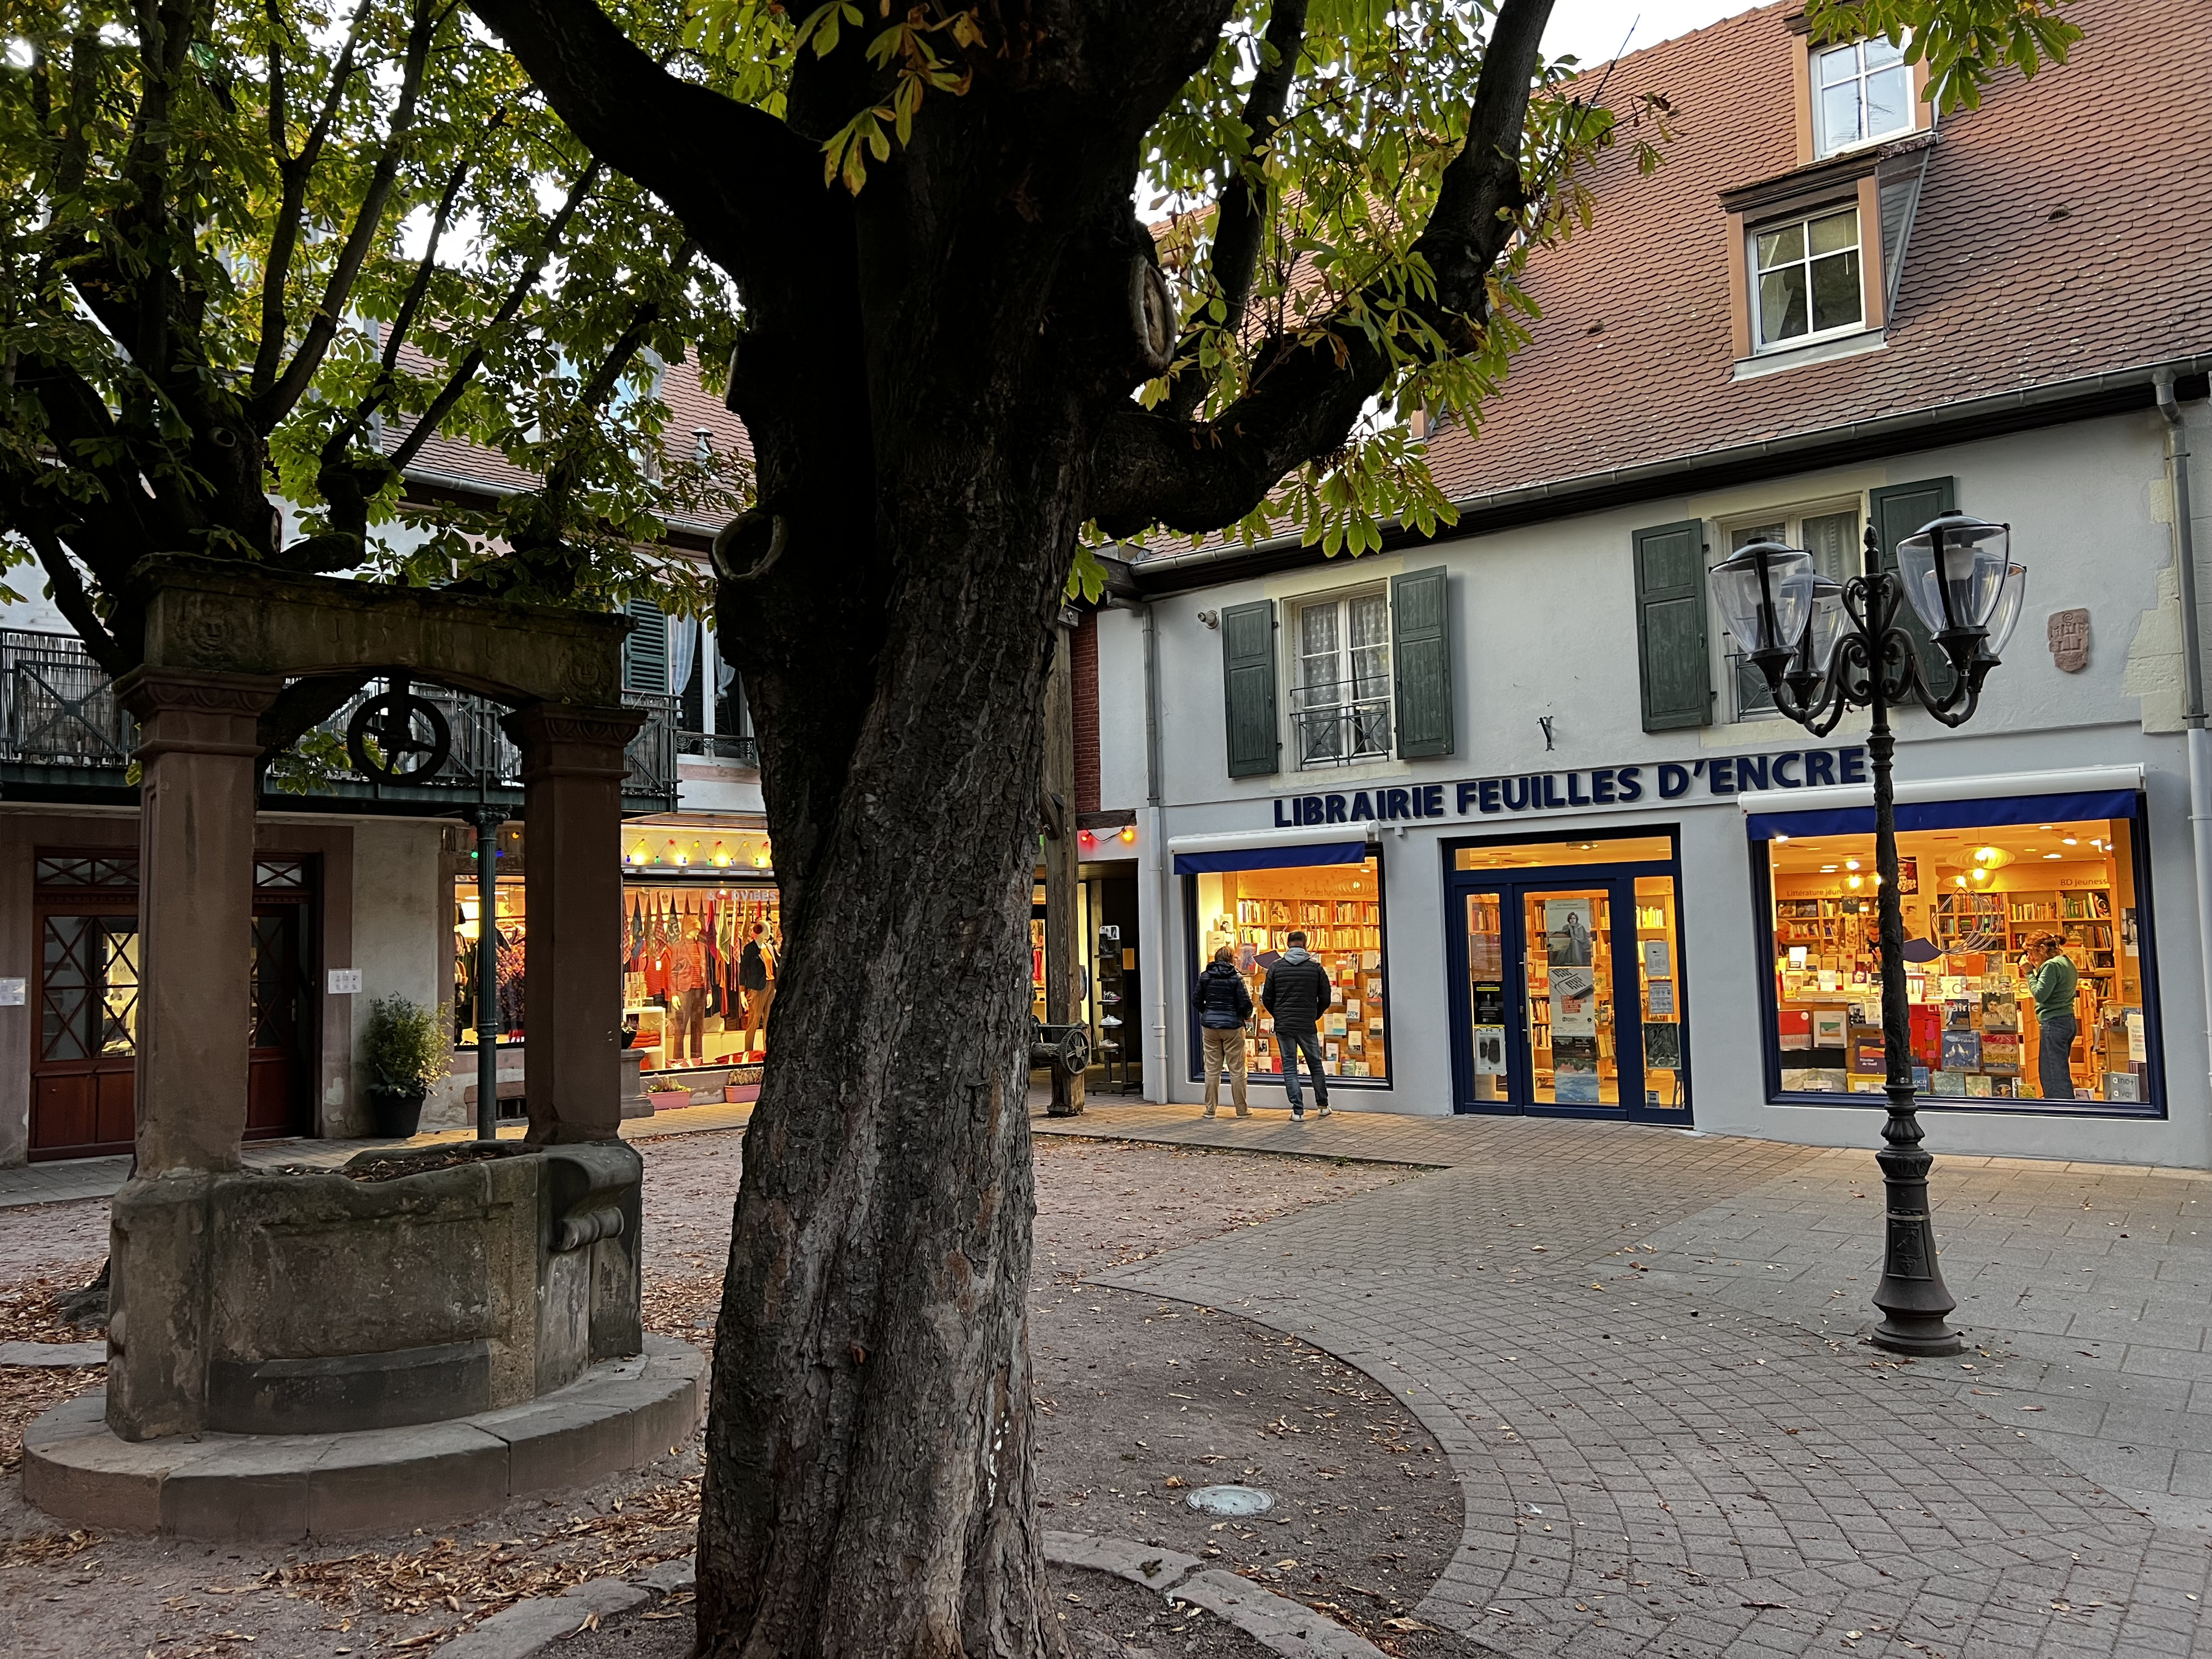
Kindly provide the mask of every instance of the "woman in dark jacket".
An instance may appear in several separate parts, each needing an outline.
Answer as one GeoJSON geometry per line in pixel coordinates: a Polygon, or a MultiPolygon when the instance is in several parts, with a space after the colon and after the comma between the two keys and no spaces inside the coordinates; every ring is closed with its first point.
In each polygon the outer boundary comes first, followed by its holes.
{"type": "Polygon", "coordinates": [[[1206,1077],[1205,1117],[1214,1117],[1218,1107],[1220,1074],[1226,1066],[1232,1083],[1232,1100],[1238,1117],[1250,1115],[1247,1100],[1247,1075],[1243,1030],[1254,1010],[1250,995],[1235,965],[1233,950],[1223,945],[1199,977],[1191,1000],[1200,1028],[1206,1077]]]}

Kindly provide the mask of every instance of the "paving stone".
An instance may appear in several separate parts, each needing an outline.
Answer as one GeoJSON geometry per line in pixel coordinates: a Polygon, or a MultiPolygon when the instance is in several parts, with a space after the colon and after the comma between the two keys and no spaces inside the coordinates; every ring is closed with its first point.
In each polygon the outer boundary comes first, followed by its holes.
{"type": "Polygon", "coordinates": [[[1055,1565],[1105,1571],[1161,1591],[1177,1583],[1201,1565],[1200,1558],[1164,1548],[1147,1546],[1131,1540],[1049,1530],[1043,1535],[1046,1560],[1055,1565]]]}
{"type": "Polygon", "coordinates": [[[647,1590],[617,1579],[605,1578],[588,1582],[558,1596],[529,1599],[505,1610],[439,1648],[440,1659],[527,1659],[576,1632],[593,1613],[603,1619],[632,1609],[650,1599],[647,1590]]]}
{"type": "Polygon", "coordinates": [[[1217,1569],[1198,1573],[1169,1592],[1170,1599],[1200,1607],[1249,1634],[1274,1653],[1304,1659],[1388,1659],[1379,1649],[1348,1629],[1302,1605],[1266,1589],[1235,1574],[1217,1569]]]}
{"type": "Polygon", "coordinates": [[[0,1341],[0,1366],[82,1368],[105,1365],[106,1359],[106,1344],[104,1340],[69,1343],[46,1343],[28,1341],[0,1341]]]}
{"type": "MultiPolygon", "coordinates": [[[[1343,1114],[1309,1129],[1307,1151],[1431,1165],[1433,1174],[1100,1274],[1103,1282],[1223,1309],[1313,1341],[1387,1383],[1450,1455],[1468,1500],[1462,1547],[1419,1615],[1521,1659],[1911,1651],[1844,1633],[1903,1637],[1948,1656],[2212,1652],[2197,1612],[2212,1558],[2212,1426],[2188,1411],[2212,1385],[2192,1357],[2212,1351],[2212,1249],[2191,1243],[2188,1271],[2160,1279],[2179,1215],[2212,1221],[2212,1176],[1939,1157],[1932,1180],[1944,1266],[1978,1347],[1955,1361],[1903,1363],[1860,1343],[1880,1266],[1880,1176],[1868,1152],[1798,1149],[1616,1125],[1504,1119],[1410,1120],[1343,1114]]],[[[1083,1133],[1223,1146],[1275,1140],[1206,1125],[1185,1109],[1092,1109],[1083,1133]]]]}

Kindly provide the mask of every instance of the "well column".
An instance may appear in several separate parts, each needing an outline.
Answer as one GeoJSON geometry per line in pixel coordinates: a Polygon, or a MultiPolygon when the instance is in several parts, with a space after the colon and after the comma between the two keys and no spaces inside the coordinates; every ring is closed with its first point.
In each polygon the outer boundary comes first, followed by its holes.
{"type": "Polygon", "coordinates": [[[204,1414],[207,1176],[237,1169],[246,1113],[258,721],[282,688],[282,678],[146,666],[118,683],[118,693],[141,725],[141,866],[136,1154],[133,1176],[112,1205],[112,1277],[107,1419],[115,1433],[129,1440],[198,1430],[204,1414]]]}
{"type": "Polygon", "coordinates": [[[538,702],[508,716],[504,726],[522,752],[527,854],[525,891],[528,927],[525,975],[526,1086],[530,1142],[545,1144],[614,1139],[619,1132],[621,1092],[622,930],[620,832],[625,746],[644,721],[642,710],[538,702]]]}

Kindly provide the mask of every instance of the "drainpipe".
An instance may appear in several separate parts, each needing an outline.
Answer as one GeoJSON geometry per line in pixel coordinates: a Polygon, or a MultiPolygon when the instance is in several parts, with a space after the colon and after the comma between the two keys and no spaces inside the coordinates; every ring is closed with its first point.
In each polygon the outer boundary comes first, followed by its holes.
{"type": "Polygon", "coordinates": [[[2189,441],[2185,417],[2176,399],[2172,371],[2160,368],[2154,379],[2157,407],[2167,427],[2166,458],[2181,620],[2186,754],[2208,1057],[2212,1060],[2212,731],[2208,731],[2202,659],[2189,483],[2189,441]]]}
{"type": "Polygon", "coordinates": [[[1167,972],[1171,865],[1165,838],[1158,682],[1158,651],[1155,605],[1144,602],[1148,838],[1153,865],[1156,924],[1152,938],[1146,942],[1151,962],[1151,1051],[1157,1079],[1155,1092],[1158,1104],[1169,1102],[1167,972]]]}

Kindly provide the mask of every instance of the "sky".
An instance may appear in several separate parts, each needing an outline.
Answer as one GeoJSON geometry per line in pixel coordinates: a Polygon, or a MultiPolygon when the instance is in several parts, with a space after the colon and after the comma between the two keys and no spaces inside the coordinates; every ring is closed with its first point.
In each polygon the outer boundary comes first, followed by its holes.
{"type": "Polygon", "coordinates": [[[1651,46],[1751,9],[1765,0],[1558,0],[1542,45],[1547,58],[1573,53],[1586,65],[1604,61],[1620,53],[1626,36],[1630,52],[1651,46]]]}

